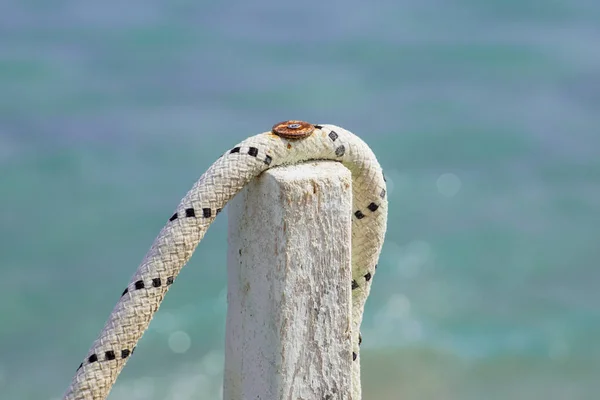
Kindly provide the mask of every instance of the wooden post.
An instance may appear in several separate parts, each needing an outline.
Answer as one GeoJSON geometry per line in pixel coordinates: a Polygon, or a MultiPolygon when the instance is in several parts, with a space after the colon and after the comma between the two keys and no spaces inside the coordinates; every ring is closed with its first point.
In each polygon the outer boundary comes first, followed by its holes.
{"type": "Polygon", "coordinates": [[[228,299],[223,400],[305,400],[351,399],[351,381],[352,357],[350,332],[351,300],[351,237],[352,183],[350,171],[337,162],[321,161],[292,166],[274,168],[264,173],[247,186],[228,206],[229,229],[228,242],[228,299]]]}

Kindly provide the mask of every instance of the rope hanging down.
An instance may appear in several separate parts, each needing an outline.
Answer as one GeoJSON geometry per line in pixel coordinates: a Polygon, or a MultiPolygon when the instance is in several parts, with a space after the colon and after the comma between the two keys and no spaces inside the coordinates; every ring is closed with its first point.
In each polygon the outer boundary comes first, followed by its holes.
{"type": "Polygon", "coordinates": [[[273,130],[248,138],[222,155],[200,178],[182,200],[159,234],[118,301],[103,329],[77,370],[70,386],[64,396],[63,400],[104,400],[129,357],[133,354],[136,344],[147,328],[170,286],[189,259],[210,225],[225,205],[252,179],[269,168],[312,160],[338,160],[351,171],[353,183],[352,264],[352,308],[353,398],[360,399],[360,375],[359,346],[362,340],[359,332],[364,308],[385,235],[387,219],[387,202],[385,181],[380,165],[370,148],[359,138],[345,129],[332,125],[313,125],[300,121],[286,121],[274,126],[273,130]]]}

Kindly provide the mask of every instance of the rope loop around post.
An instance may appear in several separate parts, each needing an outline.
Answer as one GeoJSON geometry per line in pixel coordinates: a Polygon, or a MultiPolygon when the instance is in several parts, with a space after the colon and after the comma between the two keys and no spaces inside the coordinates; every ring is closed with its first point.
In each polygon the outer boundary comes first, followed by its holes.
{"type": "Polygon", "coordinates": [[[351,227],[352,231],[351,268],[352,274],[350,283],[352,307],[349,356],[352,360],[353,400],[360,400],[360,330],[365,302],[368,296],[386,231],[387,217],[387,204],[386,187],[382,170],[374,154],[365,142],[350,132],[336,125],[310,124],[295,120],[288,121],[285,128],[293,132],[309,125],[315,129],[299,138],[285,137],[272,131],[252,136],[226,151],[200,178],[183,198],[158,235],[127,286],[126,286],[100,334],[80,364],[71,383],[64,396],[63,400],[105,400],[126,362],[133,354],[137,343],[144,333],[170,287],[174,284],[179,273],[191,256],[210,225],[229,201],[252,180],[268,169],[278,166],[296,164],[312,160],[328,160],[340,162],[350,171],[352,179],[352,196],[351,227]]]}

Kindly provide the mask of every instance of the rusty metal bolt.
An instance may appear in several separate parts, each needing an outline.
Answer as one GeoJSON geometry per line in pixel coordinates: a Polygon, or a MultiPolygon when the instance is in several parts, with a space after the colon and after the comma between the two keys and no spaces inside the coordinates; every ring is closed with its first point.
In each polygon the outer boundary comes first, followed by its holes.
{"type": "Polygon", "coordinates": [[[315,126],[306,122],[297,120],[288,120],[275,124],[272,128],[272,133],[284,138],[289,139],[301,139],[307,137],[311,135],[315,129],[315,126]]]}

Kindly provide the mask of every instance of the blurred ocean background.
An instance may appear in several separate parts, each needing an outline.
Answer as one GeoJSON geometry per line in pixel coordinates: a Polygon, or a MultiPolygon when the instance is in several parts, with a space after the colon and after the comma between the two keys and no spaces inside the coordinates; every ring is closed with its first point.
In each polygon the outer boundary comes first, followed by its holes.
{"type": "MultiPolygon", "coordinates": [[[[59,399],[149,246],[181,198],[208,166],[230,146],[286,118],[341,125],[363,137],[379,157],[388,178],[390,205],[389,231],[363,324],[363,387],[365,400],[493,400],[497,399],[600,400],[600,53],[600,2],[593,0],[313,1],[283,3],[274,1],[4,0],[0,5],[0,398],[8,400],[59,399]]],[[[175,284],[111,393],[110,400],[210,400],[220,398],[226,309],[226,214],[214,224],[175,284]]]]}

